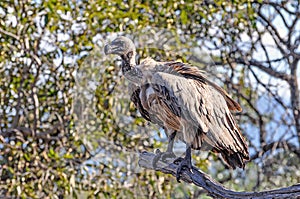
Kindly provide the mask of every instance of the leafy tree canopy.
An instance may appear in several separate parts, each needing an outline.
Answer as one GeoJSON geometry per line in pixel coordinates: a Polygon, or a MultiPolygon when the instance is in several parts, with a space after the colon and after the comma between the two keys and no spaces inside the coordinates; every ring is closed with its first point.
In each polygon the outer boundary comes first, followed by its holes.
{"type": "Polygon", "coordinates": [[[295,184],[300,179],[299,166],[300,115],[299,78],[300,41],[299,18],[300,9],[298,1],[268,1],[270,2],[244,0],[238,1],[118,1],[70,1],[49,0],[45,1],[0,1],[0,150],[0,195],[4,197],[40,198],[85,197],[127,198],[132,197],[177,198],[198,196],[204,192],[191,185],[179,184],[170,176],[145,170],[137,167],[138,152],[165,146],[165,136],[161,130],[142,119],[134,107],[125,91],[127,83],[121,76],[118,60],[114,61],[109,57],[105,57],[102,51],[105,42],[119,34],[127,35],[133,39],[138,47],[139,59],[150,56],[159,60],[180,60],[191,63],[207,71],[211,78],[224,87],[242,104],[244,111],[236,116],[250,145],[251,160],[244,171],[233,172],[224,168],[218,157],[211,153],[195,152],[193,157],[197,166],[228,187],[237,190],[259,190],[295,184]]]}

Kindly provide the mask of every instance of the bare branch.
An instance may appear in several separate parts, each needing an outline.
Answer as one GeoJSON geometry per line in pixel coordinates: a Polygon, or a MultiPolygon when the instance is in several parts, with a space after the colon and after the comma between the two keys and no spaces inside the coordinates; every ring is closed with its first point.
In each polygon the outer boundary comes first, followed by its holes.
{"type": "MultiPolygon", "coordinates": [[[[258,192],[238,192],[227,189],[221,184],[217,182],[203,172],[194,167],[193,166],[192,171],[184,170],[181,176],[181,180],[186,182],[195,184],[197,186],[203,188],[209,193],[207,194],[215,198],[229,198],[233,199],[248,198],[256,199],[277,198],[296,198],[300,196],[300,183],[289,187],[266,191],[258,192]]],[[[152,162],[156,154],[145,152],[141,152],[139,160],[139,165],[142,167],[162,172],[166,174],[171,174],[174,176],[176,176],[177,165],[173,163],[167,164],[163,162],[159,161],[156,168],[153,167],[152,162]]]]}
{"type": "Polygon", "coordinates": [[[270,28],[270,31],[269,31],[273,36],[274,40],[276,37],[280,42],[281,44],[286,45],[287,42],[281,37],[278,31],[274,26],[269,19],[265,18],[267,17],[265,16],[260,12],[258,12],[259,17],[262,19],[262,23],[264,22],[265,24],[264,25],[268,28],[270,28]]]}
{"type": "Polygon", "coordinates": [[[262,148],[262,150],[255,154],[251,157],[251,160],[255,159],[259,157],[265,153],[271,150],[274,150],[280,148],[288,149],[290,151],[294,153],[300,158],[300,151],[298,147],[289,142],[285,140],[281,141],[279,141],[273,142],[269,144],[264,145],[262,148]]]}
{"type": "Polygon", "coordinates": [[[18,41],[20,40],[19,36],[16,35],[12,33],[2,29],[1,27],[0,29],[0,33],[2,33],[3,34],[11,37],[18,41]]]}
{"type": "Polygon", "coordinates": [[[32,136],[32,137],[37,139],[52,140],[59,140],[63,138],[64,137],[60,135],[56,136],[51,135],[54,134],[55,134],[58,129],[59,131],[59,125],[54,125],[53,128],[48,130],[44,132],[35,133],[32,129],[25,127],[20,127],[8,129],[6,131],[2,132],[1,131],[1,136],[6,137],[14,136],[16,134],[21,136],[24,137],[32,136]]]}
{"type": "Polygon", "coordinates": [[[289,81],[291,97],[291,104],[293,109],[293,113],[295,121],[295,125],[298,136],[298,140],[300,141],[300,101],[299,99],[300,95],[298,82],[297,75],[297,68],[299,61],[299,59],[295,59],[290,67],[291,71],[291,77],[292,75],[291,81],[289,81]]]}
{"type": "Polygon", "coordinates": [[[286,19],[282,13],[280,9],[282,9],[282,6],[278,6],[278,4],[270,4],[276,11],[276,12],[280,15],[281,19],[286,27],[287,28],[289,28],[289,26],[286,20],[286,19]]]}
{"type": "MultiPolygon", "coordinates": [[[[286,6],[286,5],[281,4],[283,3],[280,4],[275,2],[269,1],[268,4],[273,6],[274,7],[279,7],[285,11],[286,12],[292,15],[298,15],[298,13],[296,12],[290,11],[286,6]]],[[[257,1],[256,3],[258,3],[257,1]]]]}
{"type": "Polygon", "coordinates": [[[257,75],[253,70],[252,68],[249,68],[250,71],[253,76],[257,82],[261,85],[267,90],[269,94],[271,94],[276,101],[277,102],[285,109],[289,109],[288,108],[280,98],[281,97],[271,91],[270,86],[271,85],[267,85],[260,80],[257,75]]]}
{"type": "Polygon", "coordinates": [[[288,80],[289,82],[291,77],[287,74],[285,73],[279,72],[271,68],[265,66],[260,62],[253,59],[254,60],[245,60],[241,58],[235,60],[238,64],[249,65],[255,66],[255,67],[276,78],[278,78],[288,82],[288,80]]]}

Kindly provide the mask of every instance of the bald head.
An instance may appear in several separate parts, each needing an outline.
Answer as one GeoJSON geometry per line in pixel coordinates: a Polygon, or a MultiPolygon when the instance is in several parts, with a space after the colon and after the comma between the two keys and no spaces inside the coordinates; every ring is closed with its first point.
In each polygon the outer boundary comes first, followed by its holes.
{"type": "Polygon", "coordinates": [[[123,36],[119,36],[109,44],[105,46],[104,51],[106,55],[111,54],[115,54],[120,56],[125,55],[125,57],[128,53],[135,54],[135,50],[136,51],[134,43],[128,38],[123,36]]]}
{"type": "Polygon", "coordinates": [[[135,58],[136,54],[136,49],[134,43],[128,38],[123,36],[119,36],[109,44],[108,44],[104,47],[104,51],[106,55],[110,54],[114,54],[119,55],[122,59],[122,70],[123,74],[132,69],[136,64],[135,58]]]}

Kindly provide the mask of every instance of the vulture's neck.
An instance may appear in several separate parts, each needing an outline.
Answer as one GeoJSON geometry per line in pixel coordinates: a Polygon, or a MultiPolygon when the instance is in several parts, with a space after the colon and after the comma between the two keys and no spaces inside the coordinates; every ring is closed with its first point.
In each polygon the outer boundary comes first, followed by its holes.
{"type": "Polygon", "coordinates": [[[126,60],[122,58],[122,64],[121,69],[122,67],[122,73],[125,74],[129,71],[135,66],[133,65],[131,65],[130,61],[126,60]]]}
{"type": "Polygon", "coordinates": [[[135,55],[134,53],[132,57],[127,57],[129,56],[123,55],[121,56],[122,60],[122,72],[125,77],[132,83],[136,84],[140,84],[143,78],[143,74],[142,74],[141,70],[135,67],[136,65],[135,59],[135,55]]]}
{"type": "Polygon", "coordinates": [[[122,60],[122,70],[123,74],[124,74],[133,69],[136,65],[135,58],[135,54],[134,54],[130,57],[126,56],[128,55],[123,55],[121,56],[122,60]]]}

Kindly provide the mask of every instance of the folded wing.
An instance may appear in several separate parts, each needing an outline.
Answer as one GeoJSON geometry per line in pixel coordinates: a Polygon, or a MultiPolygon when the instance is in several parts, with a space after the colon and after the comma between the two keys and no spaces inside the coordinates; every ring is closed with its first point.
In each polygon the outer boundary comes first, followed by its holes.
{"type": "Polygon", "coordinates": [[[161,114],[160,119],[166,125],[170,128],[181,131],[183,135],[181,139],[186,143],[191,145],[195,149],[199,149],[203,143],[209,144],[215,151],[219,152],[227,163],[232,167],[244,167],[244,162],[249,159],[249,156],[246,143],[230,111],[231,110],[241,111],[239,104],[232,100],[224,90],[213,83],[206,80],[201,71],[191,67],[188,67],[181,63],[175,62],[163,63],[167,70],[163,70],[153,73],[150,83],[154,90],[156,99],[155,110],[161,114]]]}

